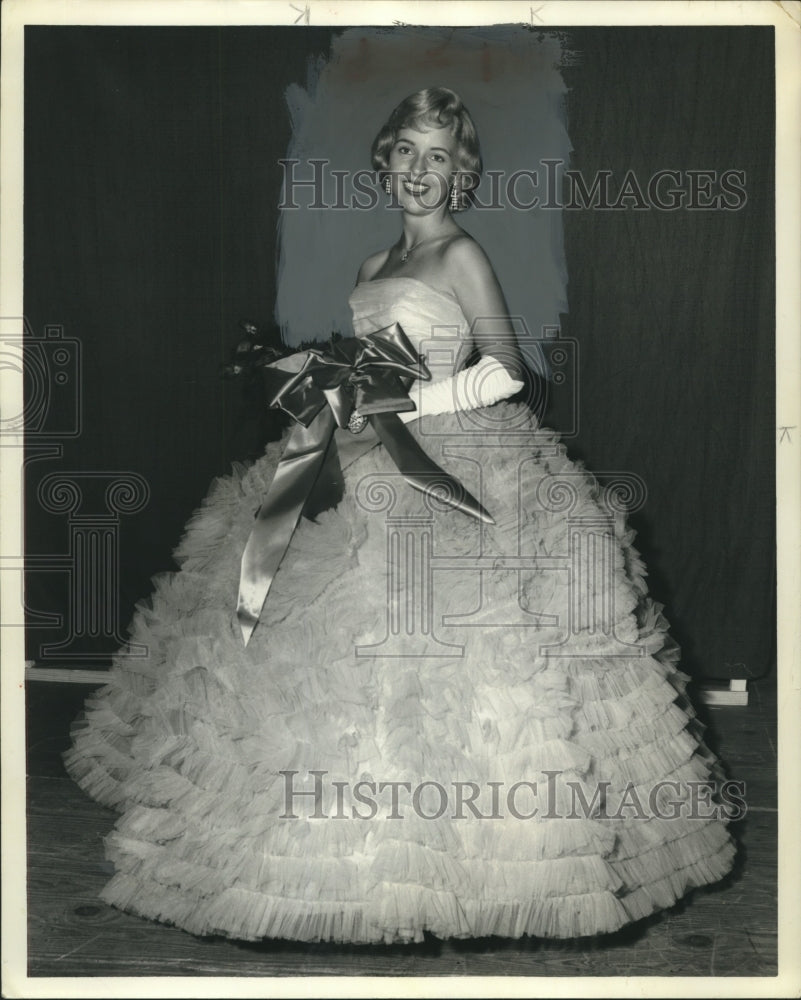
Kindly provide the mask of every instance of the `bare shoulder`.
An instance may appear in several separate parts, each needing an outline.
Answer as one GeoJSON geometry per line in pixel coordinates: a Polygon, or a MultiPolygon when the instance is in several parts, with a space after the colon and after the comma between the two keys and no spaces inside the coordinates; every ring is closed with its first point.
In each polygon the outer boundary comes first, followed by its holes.
{"type": "Polygon", "coordinates": [[[357,284],[369,281],[378,273],[386,261],[389,255],[389,248],[378,252],[368,257],[362,264],[359,270],[357,278],[357,284]]]}
{"type": "Polygon", "coordinates": [[[482,247],[469,235],[465,234],[449,243],[443,255],[444,278],[465,309],[482,307],[497,310],[500,306],[502,294],[492,263],[482,247]]]}
{"type": "Polygon", "coordinates": [[[462,283],[467,278],[475,280],[487,280],[494,277],[492,265],[487,255],[479,243],[467,234],[463,234],[448,242],[443,254],[443,264],[450,281],[462,283]]]}

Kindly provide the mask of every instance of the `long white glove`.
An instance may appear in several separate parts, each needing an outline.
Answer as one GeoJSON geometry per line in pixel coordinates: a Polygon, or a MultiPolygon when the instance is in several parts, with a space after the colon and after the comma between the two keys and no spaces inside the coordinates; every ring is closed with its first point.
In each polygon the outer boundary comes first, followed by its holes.
{"type": "Polygon", "coordinates": [[[513,378],[501,362],[491,355],[486,355],[476,364],[460,371],[455,375],[430,383],[415,382],[410,390],[410,396],[417,406],[417,410],[398,414],[404,423],[426,416],[473,409],[491,405],[514,395],[523,388],[524,383],[513,378]]]}

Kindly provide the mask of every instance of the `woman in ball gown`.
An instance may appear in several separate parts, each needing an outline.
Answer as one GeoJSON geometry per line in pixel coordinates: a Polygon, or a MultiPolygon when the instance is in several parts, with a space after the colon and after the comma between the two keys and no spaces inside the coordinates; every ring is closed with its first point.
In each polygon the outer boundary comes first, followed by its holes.
{"type": "MultiPolygon", "coordinates": [[[[153,595],[136,609],[129,639],[149,649],[144,659],[117,656],[109,683],[88,701],[65,759],[69,772],[91,796],[121,813],[105,845],[116,870],[102,897],[114,906],[200,934],[367,943],[494,935],[566,938],[607,933],[671,905],[692,888],[721,880],[733,863],[725,802],[697,791],[715,785],[716,761],[702,743],[660,607],[647,597],[644,568],[614,497],[568,456],[556,433],[542,428],[522,395],[525,373],[501,288],[484,250],[456,224],[482,166],[471,115],[455,93],[438,87],[413,94],[395,109],[373,144],[373,165],[403,213],[398,242],[364,261],[350,299],[356,338],[400,327],[414,350],[427,358],[432,379],[403,383],[416,408],[402,411],[391,434],[421,447],[469,500],[448,504],[412,487],[396,465],[392,443],[372,422],[362,434],[336,429],[344,489],[337,504],[297,523],[260,613],[244,628],[236,613],[246,547],[287,443],[272,443],[253,466],[215,482],[175,552],[179,571],[156,578],[153,595]]],[[[365,420],[356,408],[350,427],[365,420]]]]}

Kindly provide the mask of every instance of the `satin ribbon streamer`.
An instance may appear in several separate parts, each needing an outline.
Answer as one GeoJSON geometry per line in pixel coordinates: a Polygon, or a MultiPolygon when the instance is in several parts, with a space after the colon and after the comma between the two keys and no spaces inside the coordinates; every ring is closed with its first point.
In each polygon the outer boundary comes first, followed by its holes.
{"type": "Polygon", "coordinates": [[[419,445],[396,413],[417,409],[406,388],[415,379],[429,380],[431,374],[398,323],[366,336],[338,341],[325,351],[312,348],[263,367],[270,405],[282,408],[296,420],[267,495],[259,511],[242,557],[237,615],[245,644],[250,640],[273,580],[302,513],[311,516],[336,502],[341,496],[341,477],[334,436],[335,427],[346,427],[354,409],[367,418],[408,485],[484,522],[494,523],[492,517],[454,477],[440,468],[419,445]]]}

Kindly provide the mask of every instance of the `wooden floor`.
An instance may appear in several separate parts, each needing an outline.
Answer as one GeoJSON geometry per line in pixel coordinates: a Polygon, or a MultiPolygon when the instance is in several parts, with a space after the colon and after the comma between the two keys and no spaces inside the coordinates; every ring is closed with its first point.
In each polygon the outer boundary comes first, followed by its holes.
{"type": "Polygon", "coordinates": [[[732,829],[739,842],[738,866],[723,884],[697,892],[671,910],[609,937],[571,942],[480,940],[447,943],[432,939],[421,945],[391,947],[311,945],[274,942],[255,944],[200,938],[116,911],[98,900],[97,893],[111,873],[103,855],[102,839],[114,823],[114,814],[90,801],[65,775],[59,754],[67,747],[68,726],[89,690],[88,686],[34,683],[28,685],[29,975],[56,977],[95,976],[551,976],[771,976],[777,974],[776,696],[773,678],[752,684],[748,707],[707,708],[701,713],[709,727],[707,743],[726,761],[728,776],[746,781],[747,816],[732,829]]]}

